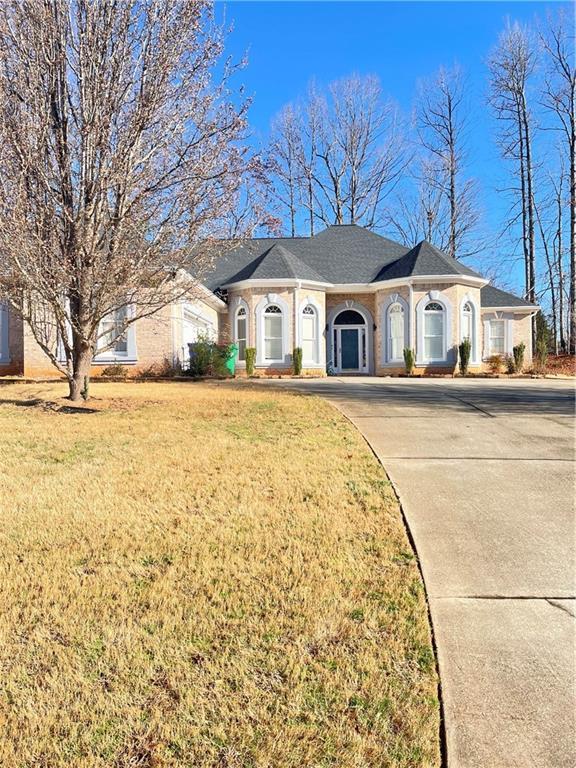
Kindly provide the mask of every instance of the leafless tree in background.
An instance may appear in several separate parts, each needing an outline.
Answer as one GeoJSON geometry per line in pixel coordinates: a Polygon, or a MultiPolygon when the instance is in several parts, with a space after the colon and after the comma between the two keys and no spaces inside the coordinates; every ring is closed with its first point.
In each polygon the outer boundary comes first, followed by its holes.
{"type": "Polygon", "coordinates": [[[413,246],[425,239],[441,249],[446,249],[449,238],[449,226],[445,200],[442,191],[442,184],[438,174],[437,164],[431,162],[426,158],[420,158],[418,169],[412,173],[410,187],[397,195],[388,215],[387,224],[392,233],[405,245],[413,246]]]}
{"type": "Polygon", "coordinates": [[[72,400],[79,398],[95,353],[110,349],[136,319],[156,312],[185,290],[176,276],[185,265],[199,276],[208,263],[223,223],[235,203],[245,164],[245,151],[239,143],[244,134],[247,103],[234,107],[228,97],[228,81],[235,68],[230,63],[215,71],[224,48],[224,31],[215,23],[212,5],[206,0],[129,0],[119,3],[97,3],[86,0],[7,0],[0,6],[0,283],[4,299],[24,317],[38,343],[56,367],[67,376],[72,400]],[[126,308],[124,318],[111,338],[100,330],[102,320],[126,308]]]}
{"type": "Polygon", "coordinates": [[[312,84],[309,88],[306,102],[302,112],[302,140],[299,147],[300,151],[299,157],[300,175],[301,199],[307,214],[308,224],[308,235],[314,236],[316,222],[319,217],[317,213],[322,207],[319,200],[316,182],[316,168],[318,153],[318,144],[321,134],[323,115],[323,103],[317,92],[316,85],[312,84]]]}
{"type": "Polygon", "coordinates": [[[576,74],[573,25],[573,19],[568,19],[561,10],[555,17],[549,13],[545,29],[540,32],[540,38],[544,53],[546,71],[543,92],[543,106],[555,116],[557,130],[561,131],[564,138],[563,142],[568,163],[569,213],[569,262],[570,266],[569,299],[569,346],[571,354],[576,352],[576,110],[576,74]]]}
{"type": "Polygon", "coordinates": [[[301,188],[301,170],[300,161],[302,154],[302,116],[297,108],[290,104],[283,108],[273,121],[270,142],[267,153],[268,161],[270,170],[275,179],[274,190],[279,203],[286,210],[290,225],[289,230],[292,237],[296,235],[298,213],[300,208],[301,188]]]}
{"type": "Polygon", "coordinates": [[[536,301],[535,236],[536,217],[535,208],[532,116],[528,101],[528,87],[536,65],[536,50],[530,31],[517,23],[508,24],[489,60],[490,78],[489,102],[501,127],[498,139],[503,158],[513,161],[516,184],[512,189],[515,200],[519,203],[520,213],[514,212],[508,225],[510,229],[520,218],[522,231],[521,239],[525,266],[525,298],[532,302],[536,301]]]}
{"type": "Polygon", "coordinates": [[[479,216],[475,204],[476,189],[473,180],[464,178],[465,149],[467,126],[467,106],[465,100],[465,84],[462,72],[457,66],[451,69],[441,68],[434,77],[420,85],[417,109],[417,126],[420,143],[429,156],[429,162],[435,166],[435,172],[428,175],[431,182],[436,185],[448,208],[449,229],[448,242],[443,246],[454,259],[474,253],[474,248],[466,248],[467,236],[477,227],[479,216]]]}
{"type": "Polygon", "coordinates": [[[296,230],[291,213],[294,200],[308,212],[309,232],[313,234],[315,220],[328,224],[358,223],[373,229],[382,222],[383,203],[400,179],[408,160],[405,138],[400,127],[397,110],[393,104],[384,100],[378,80],[373,77],[362,77],[354,75],[331,84],[324,95],[313,88],[299,108],[287,107],[273,124],[273,134],[270,153],[278,156],[280,172],[277,178],[277,196],[289,214],[291,231],[296,230]],[[296,178],[288,169],[288,158],[291,162],[297,157],[298,172],[296,178]],[[292,197],[289,193],[295,177],[300,192],[292,197]]]}
{"type": "Polygon", "coordinates": [[[383,202],[398,182],[407,164],[405,142],[401,132],[397,109],[394,104],[384,99],[378,79],[372,76],[362,77],[354,75],[330,84],[325,109],[326,119],[322,121],[317,154],[320,164],[316,177],[316,183],[325,200],[329,215],[324,217],[324,223],[361,223],[372,229],[380,223],[383,202]]]}

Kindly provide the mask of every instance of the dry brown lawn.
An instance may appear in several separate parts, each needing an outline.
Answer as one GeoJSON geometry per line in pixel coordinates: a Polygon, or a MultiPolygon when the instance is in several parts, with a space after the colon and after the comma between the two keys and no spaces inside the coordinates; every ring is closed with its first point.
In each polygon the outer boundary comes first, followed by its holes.
{"type": "Polygon", "coordinates": [[[397,504],[385,474],[354,429],[332,407],[315,398],[242,384],[94,384],[89,410],[71,408],[63,399],[65,384],[1,386],[0,392],[0,765],[4,768],[104,767],[343,768],[439,765],[437,683],[422,585],[397,504]]]}

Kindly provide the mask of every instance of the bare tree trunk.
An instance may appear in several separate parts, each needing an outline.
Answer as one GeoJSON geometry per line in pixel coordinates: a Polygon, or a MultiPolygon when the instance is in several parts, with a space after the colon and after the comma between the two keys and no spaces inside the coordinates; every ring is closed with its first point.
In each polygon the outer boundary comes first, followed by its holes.
{"type": "Polygon", "coordinates": [[[557,220],[557,263],[558,285],[559,317],[559,335],[560,349],[563,354],[567,349],[564,325],[564,283],[563,258],[563,240],[562,223],[563,219],[562,192],[562,177],[561,175],[559,189],[556,190],[557,220]]]}
{"type": "MultiPolygon", "coordinates": [[[[499,136],[503,156],[516,164],[515,176],[519,180],[522,229],[522,243],[525,265],[525,298],[535,304],[536,288],[535,249],[535,192],[531,130],[531,116],[526,94],[535,70],[537,53],[530,29],[515,23],[508,26],[500,36],[499,42],[491,57],[490,66],[491,79],[489,100],[496,114],[496,118],[502,122],[503,128],[499,136]]],[[[532,339],[535,346],[536,330],[536,316],[532,322],[532,339]]],[[[513,227],[516,220],[515,216],[509,224],[509,228],[513,227]]]]}
{"type": "Polygon", "coordinates": [[[576,354],[576,156],[576,137],[572,128],[572,141],[570,161],[570,282],[569,305],[569,349],[571,354],[576,354]]]}
{"type": "Polygon", "coordinates": [[[456,258],[456,239],[457,217],[457,195],[456,184],[457,156],[455,130],[453,110],[452,94],[449,93],[447,100],[448,122],[448,138],[449,160],[450,165],[449,184],[450,218],[450,231],[449,254],[452,258],[456,258]]]}
{"type": "Polygon", "coordinates": [[[466,155],[466,137],[468,122],[465,98],[465,81],[459,67],[448,70],[441,68],[434,78],[421,86],[417,112],[419,139],[428,156],[428,163],[434,166],[434,172],[428,175],[428,179],[440,194],[446,209],[442,211],[448,233],[446,248],[452,259],[468,255],[464,246],[478,223],[478,211],[475,199],[472,180],[463,178],[466,155]]]}
{"type": "Polygon", "coordinates": [[[87,397],[92,357],[91,349],[84,344],[80,338],[77,345],[75,343],[75,349],[73,375],[68,381],[69,387],[69,399],[72,401],[78,401],[83,397],[87,397]]]}
{"type": "Polygon", "coordinates": [[[542,244],[546,258],[549,288],[551,297],[552,320],[553,326],[553,339],[555,354],[558,354],[558,325],[557,302],[557,295],[554,272],[554,262],[553,253],[551,256],[547,238],[538,208],[536,208],[536,212],[542,244]]]}
{"type": "MultiPolygon", "coordinates": [[[[527,107],[524,95],[522,101],[522,122],[525,139],[526,170],[526,185],[528,224],[528,272],[529,276],[528,293],[528,298],[531,303],[536,303],[535,286],[535,206],[531,140],[529,120],[527,107]]],[[[532,316],[532,340],[535,349],[536,337],[536,315],[532,316]]]]}
{"type": "Polygon", "coordinates": [[[524,259],[525,285],[524,298],[529,299],[530,283],[530,277],[528,237],[528,226],[526,168],[524,135],[522,127],[522,118],[519,106],[517,112],[518,144],[518,163],[520,182],[521,200],[522,240],[522,244],[524,259]]]}

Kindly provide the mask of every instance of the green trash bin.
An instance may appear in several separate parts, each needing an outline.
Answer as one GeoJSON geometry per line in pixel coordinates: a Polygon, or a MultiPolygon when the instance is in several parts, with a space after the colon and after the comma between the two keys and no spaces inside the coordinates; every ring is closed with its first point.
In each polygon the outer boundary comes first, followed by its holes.
{"type": "Polygon", "coordinates": [[[235,365],[238,354],[238,347],[235,343],[230,346],[230,352],[228,357],[226,361],[226,367],[232,377],[235,375],[235,365]]]}

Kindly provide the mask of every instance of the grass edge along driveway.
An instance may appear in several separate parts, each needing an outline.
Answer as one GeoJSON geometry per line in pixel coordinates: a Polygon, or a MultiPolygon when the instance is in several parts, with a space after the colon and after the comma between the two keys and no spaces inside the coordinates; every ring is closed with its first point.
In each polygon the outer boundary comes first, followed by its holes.
{"type": "Polygon", "coordinates": [[[0,764],[5,768],[128,766],[179,766],[241,768],[360,768],[364,766],[437,766],[439,762],[437,681],[423,588],[393,491],[383,470],[353,427],[336,410],[315,397],[227,384],[94,384],[87,409],[69,409],[61,384],[15,385],[0,387],[0,725],[0,764]]]}

